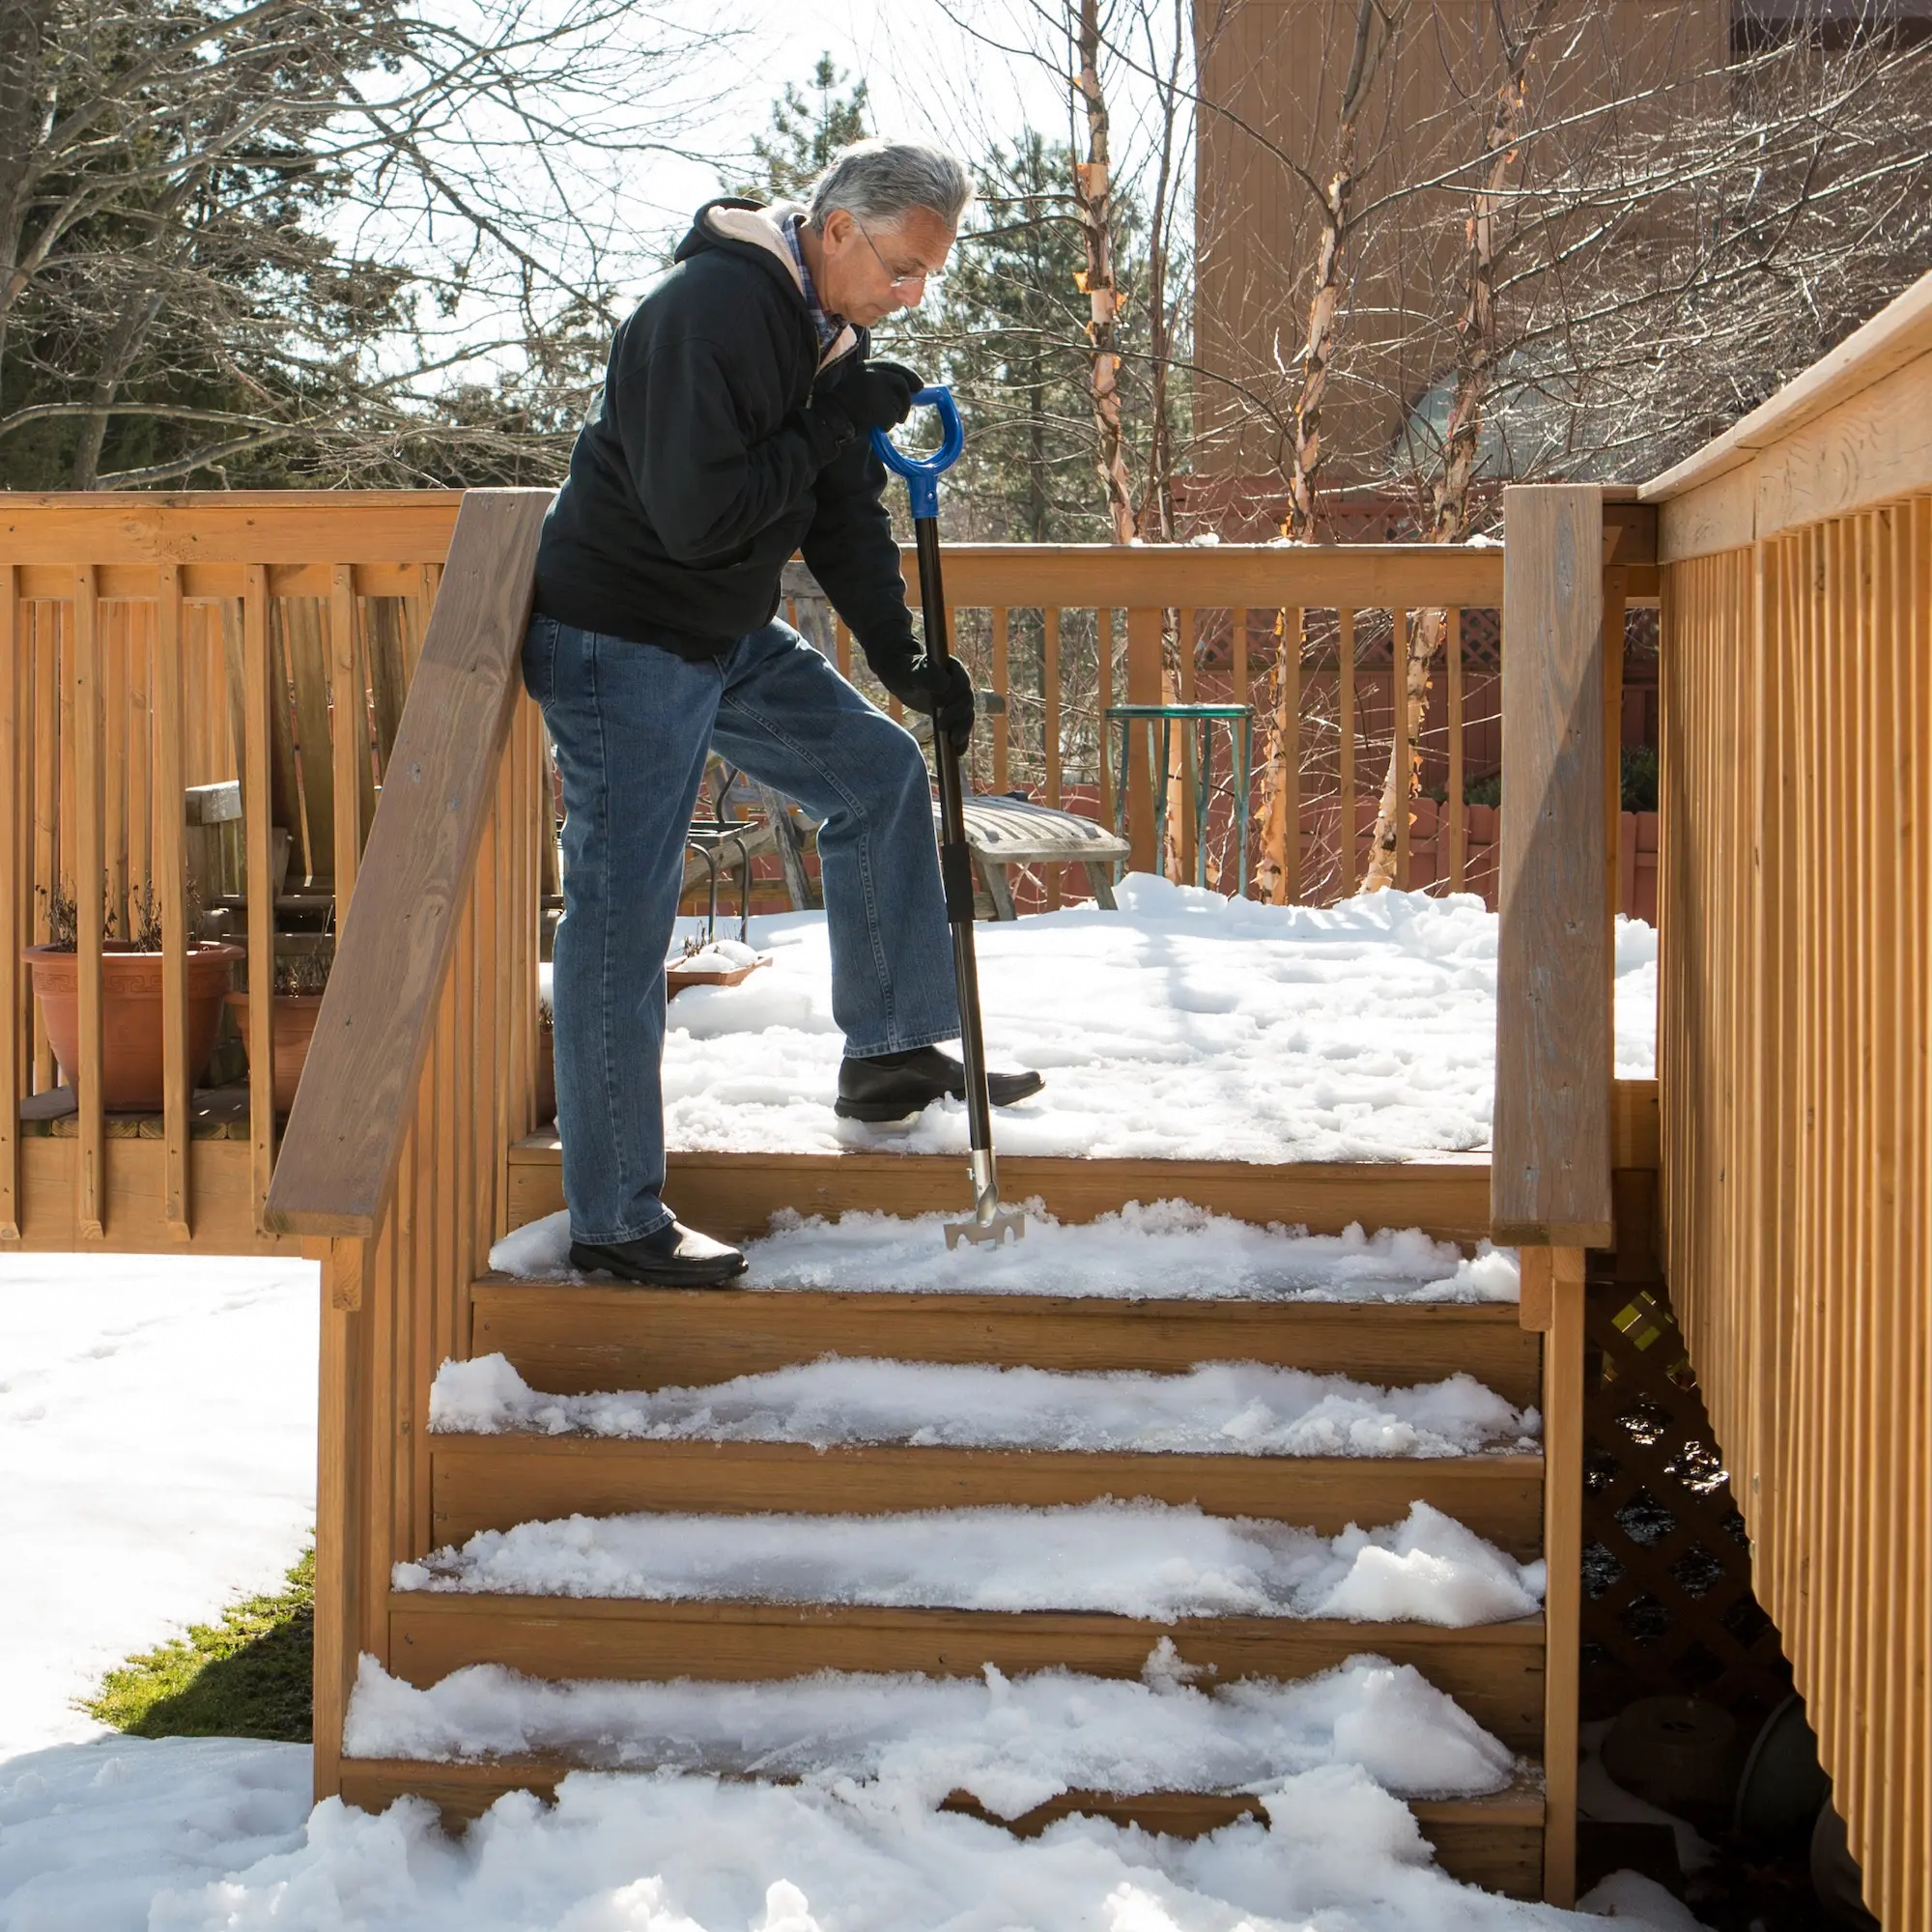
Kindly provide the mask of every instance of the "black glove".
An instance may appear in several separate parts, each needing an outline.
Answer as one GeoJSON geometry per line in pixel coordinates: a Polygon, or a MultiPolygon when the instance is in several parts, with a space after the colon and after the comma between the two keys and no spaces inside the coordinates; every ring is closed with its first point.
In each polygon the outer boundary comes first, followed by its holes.
{"type": "Polygon", "coordinates": [[[910,367],[891,360],[876,359],[856,365],[840,388],[839,402],[861,430],[891,429],[904,422],[911,412],[913,395],[926,386],[925,379],[910,367]]]}
{"type": "Polygon", "coordinates": [[[937,667],[923,652],[916,655],[909,637],[900,652],[867,653],[873,669],[886,689],[905,706],[932,715],[935,732],[945,736],[955,754],[964,756],[970,743],[976,712],[975,696],[969,673],[958,660],[950,658],[937,667]]]}

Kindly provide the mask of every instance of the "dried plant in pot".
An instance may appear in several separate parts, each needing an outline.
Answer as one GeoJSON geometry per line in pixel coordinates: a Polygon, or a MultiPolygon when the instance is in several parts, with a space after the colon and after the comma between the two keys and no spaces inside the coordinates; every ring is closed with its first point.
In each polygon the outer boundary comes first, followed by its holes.
{"type": "MultiPolygon", "coordinates": [[[[102,939],[101,1105],[109,1112],[159,1112],[164,1104],[164,1028],[162,937],[158,907],[150,884],[127,900],[131,939],[102,939]]],[[[44,943],[24,949],[46,1031],[65,1084],[77,1090],[80,1060],[78,916],[76,902],[63,892],[43,890],[49,936],[44,943]]],[[[185,948],[186,1062],[190,1083],[207,1064],[218,1031],[223,999],[233,966],[244,956],[242,947],[224,943],[194,943],[185,948]]],[[[103,914],[103,926],[114,924],[111,904],[103,914]]],[[[191,902],[187,909],[190,931],[197,921],[191,902]]]]}
{"type": "MultiPolygon", "coordinates": [[[[318,1019],[332,961],[332,949],[318,949],[276,957],[272,983],[271,1027],[274,1111],[283,1117],[292,1110],[318,1019]]],[[[226,996],[244,1046],[249,1038],[249,1000],[246,991],[233,991],[226,996]]]]}

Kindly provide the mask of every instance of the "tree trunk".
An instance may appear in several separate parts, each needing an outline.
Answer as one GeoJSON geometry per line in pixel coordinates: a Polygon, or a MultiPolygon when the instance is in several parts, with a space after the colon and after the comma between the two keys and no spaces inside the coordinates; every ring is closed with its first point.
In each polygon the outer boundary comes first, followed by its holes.
{"type": "MultiPolygon", "coordinates": [[[[1356,180],[1361,115],[1385,50],[1398,29],[1408,0],[1357,0],[1353,44],[1340,105],[1332,171],[1321,197],[1321,231],[1302,362],[1302,382],[1293,412],[1287,510],[1281,529],[1292,541],[1310,542],[1315,538],[1318,475],[1322,458],[1321,415],[1338,337],[1338,321],[1350,270],[1350,198],[1356,180]]],[[[1277,651],[1267,673],[1256,762],[1260,792],[1252,810],[1261,835],[1256,875],[1262,896],[1271,903],[1286,903],[1290,889],[1289,839],[1299,836],[1299,826],[1290,828],[1287,760],[1298,755],[1298,718],[1290,716],[1292,693],[1299,684],[1284,675],[1291,661],[1298,672],[1303,632],[1288,636],[1289,614],[1277,617],[1277,651]]]]}
{"type": "MultiPolygon", "coordinates": [[[[1556,0],[1535,0],[1530,18],[1518,42],[1504,41],[1505,75],[1497,94],[1486,143],[1486,167],[1465,224],[1465,292],[1458,327],[1458,373],[1439,474],[1432,491],[1431,543],[1457,544],[1466,535],[1485,407],[1493,376],[1497,336],[1494,305],[1497,217],[1524,123],[1527,71],[1534,48],[1554,16],[1556,0]]],[[[1434,609],[1417,611],[1395,700],[1407,706],[1409,756],[1402,770],[1393,746],[1361,890],[1375,893],[1396,884],[1399,813],[1406,814],[1419,783],[1421,732],[1435,665],[1447,632],[1446,611],[1434,609]]]]}
{"type": "Polygon", "coordinates": [[[1089,300],[1090,384],[1096,438],[1095,462],[1116,542],[1131,542],[1139,535],[1125,456],[1118,376],[1117,321],[1121,300],[1114,274],[1108,110],[1098,72],[1100,43],[1097,0],[1079,0],[1075,86],[1087,116],[1088,158],[1074,166],[1075,195],[1085,247],[1086,267],[1079,285],[1089,300]]]}

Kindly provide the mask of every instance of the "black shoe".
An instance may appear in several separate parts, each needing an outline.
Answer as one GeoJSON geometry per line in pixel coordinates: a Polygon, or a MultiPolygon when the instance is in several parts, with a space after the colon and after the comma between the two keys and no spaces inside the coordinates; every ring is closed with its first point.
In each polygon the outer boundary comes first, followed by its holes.
{"type": "Polygon", "coordinates": [[[605,1245],[571,1242],[570,1265],[583,1273],[608,1272],[624,1281],[645,1286],[699,1288],[723,1286],[744,1272],[747,1264],[741,1252],[673,1221],[650,1236],[637,1240],[605,1245]]]}
{"type": "MultiPolygon", "coordinates": [[[[913,1115],[940,1097],[964,1098],[965,1077],[962,1063],[930,1045],[905,1053],[865,1058],[847,1056],[841,1061],[838,1096],[834,1108],[838,1117],[872,1122],[891,1122],[913,1115]]],[[[994,1106],[1009,1106],[1040,1091],[1044,1080],[1037,1070],[988,1073],[988,1096],[994,1106]]]]}

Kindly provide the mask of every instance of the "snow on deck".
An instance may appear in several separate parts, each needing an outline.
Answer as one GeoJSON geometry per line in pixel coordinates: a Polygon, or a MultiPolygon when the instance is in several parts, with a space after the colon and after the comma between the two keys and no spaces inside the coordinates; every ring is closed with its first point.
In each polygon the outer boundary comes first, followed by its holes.
{"type": "Polygon", "coordinates": [[[431,1388],[428,1426],[440,1433],[497,1434],[513,1431],[628,1439],[801,1443],[816,1447],[867,1443],[1087,1452],[1397,1458],[1434,1458],[1539,1450],[1540,1417],[1515,1407],[1466,1374],[1416,1387],[1387,1389],[1335,1376],[1244,1363],[1204,1363],[1183,1374],[1051,1372],[1033,1368],[829,1358],[706,1386],[557,1396],[532,1389],[503,1354],[495,1353],[465,1361],[444,1360],[431,1388]]]}
{"type": "Polygon", "coordinates": [[[826,1672],[774,1684],[542,1682],[489,1663],[458,1670],[429,1689],[413,1688],[364,1655],[344,1729],[348,1756],[451,1762],[554,1753],[577,1765],[704,1772],[819,1782],[886,1779],[929,1808],[964,1789],[999,1817],[1013,1818],[1072,1789],[1122,1793],[1249,1790],[1329,1764],[1357,1765],[1385,1789],[1407,1797],[1467,1797],[1502,1791],[1518,1771],[1512,1752],[1412,1667],[1367,1656],[1292,1685],[1249,1679],[1205,1693],[1163,1637],[1137,1683],[1053,1670],[1009,1678],[988,1664],[980,1679],[826,1672]]]}
{"type": "Polygon", "coordinates": [[[1332,1538],[1269,1520],[1209,1517],[1191,1505],[1109,1501],[1038,1509],[1002,1506],[871,1516],[640,1514],[526,1522],[392,1568],[393,1588],[403,1591],[954,1608],[980,1611],[1094,1611],[1154,1621],[1236,1615],[1423,1622],[1455,1629],[1533,1614],[1544,1593],[1544,1564],[1521,1564],[1435,1507],[1417,1500],[1404,1522],[1368,1531],[1352,1526],[1332,1538]]]}
{"type": "MultiPolygon", "coordinates": [[[[1497,919],[1473,895],[1383,893],[1322,908],[1264,906],[1134,874],[1119,887],[1120,912],[1082,908],[976,927],[989,1057],[995,1065],[1031,1065],[1046,1073],[1044,1093],[1000,1114],[999,1146],[1016,1153],[1274,1163],[1392,1159],[1487,1149],[1492,1106],[1497,919]]],[[[825,916],[808,913],[753,920],[753,941],[773,961],[737,987],[694,987],[670,1003],[663,1079],[670,1149],[824,1151],[887,1145],[918,1152],[964,1149],[964,1113],[956,1103],[934,1104],[906,1130],[838,1122],[831,1109],[842,1038],[832,1018],[825,916]]],[[[1623,1077],[1649,1077],[1654,1064],[1656,933],[1640,923],[1618,921],[1616,1068],[1623,1077]]]]}
{"type": "MultiPolygon", "coordinates": [[[[1027,1205],[1025,1239],[991,1248],[969,1244],[949,1250],[942,1231],[958,1213],[900,1218],[861,1209],[830,1221],[783,1209],[772,1219],[770,1236],[745,1243],[748,1287],[1335,1302],[1517,1302],[1520,1294],[1517,1252],[1480,1242],[1472,1255],[1414,1229],[1320,1236],[1276,1224],[1263,1228],[1179,1201],[1133,1204],[1085,1224],[1062,1224],[1036,1201],[1027,1205]]],[[[569,1214],[561,1210],[514,1231],[490,1250],[491,1269],[519,1277],[586,1279],[569,1269],[569,1214]]]]}

